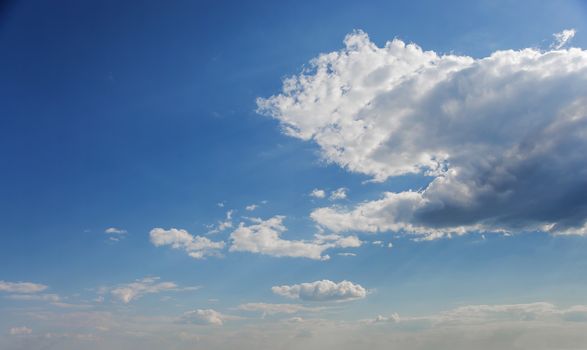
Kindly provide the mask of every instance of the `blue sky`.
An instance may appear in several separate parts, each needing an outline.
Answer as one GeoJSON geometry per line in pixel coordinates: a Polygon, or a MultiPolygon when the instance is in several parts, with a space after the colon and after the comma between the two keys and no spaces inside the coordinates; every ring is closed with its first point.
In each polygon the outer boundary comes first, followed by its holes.
{"type": "MultiPolygon", "coordinates": [[[[418,336],[425,340],[409,349],[429,349],[439,331],[458,334],[475,319],[478,337],[443,347],[515,348],[512,340],[498,337],[504,326],[524,340],[538,333],[559,340],[570,334],[581,344],[585,325],[569,318],[585,319],[587,206],[587,164],[580,154],[586,143],[585,109],[587,6],[578,0],[542,3],[531,1],[419,1],[173,2],[10,1],[0,7],[0,142],[0,204],[2,239],[0,255],[0,347],[10,349],[141,348],[226,349],[238,338],[244,348],[344,348],[368,339],[374,350],[418,336]],[[494,307],[472,315],[457,309],[468,305],[494,307]],[[554,324],[566,330],[555,334],[540,333],[554,324]],[[287,90],[287,77],[298,77],[294,90],[287,90]],[[519,325],[520,312],[537,321],[519,325]],[[257,336],[270,320],[271,329],[264,337],[257,336]],[[322,64],[310,60],[324,53],[322,64]],[[357,343],[343,341],[349,333],[357,343]]],[[[553,346],[577,346],[571,342],[555,342],[553,346]]]]}

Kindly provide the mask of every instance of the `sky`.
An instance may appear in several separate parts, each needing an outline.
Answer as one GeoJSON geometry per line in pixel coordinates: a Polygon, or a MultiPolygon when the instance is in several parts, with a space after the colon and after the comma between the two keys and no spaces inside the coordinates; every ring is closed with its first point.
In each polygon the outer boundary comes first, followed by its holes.
{"type": "Polygon", "coordinates": [[[581,349],[587,342],[587,160],[587,5],[581,1],[251,1],[35,1],[0,1],[0,323],[0,349],[292,349],[581,349]]]}

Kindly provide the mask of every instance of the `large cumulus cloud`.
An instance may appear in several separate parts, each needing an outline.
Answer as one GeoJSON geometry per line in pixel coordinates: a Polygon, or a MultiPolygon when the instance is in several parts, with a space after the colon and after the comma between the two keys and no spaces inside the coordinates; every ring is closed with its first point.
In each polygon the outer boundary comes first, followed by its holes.
{"type": "Polygon", "coordinates": [[[345,38],[345,48],[340,51],[324,54],[311,61],[310,67],[299,75],[286,79],[281,94],[258,100],[259,112],[278,119],[288,135],[317,143],[324,158],[351,171],[368,175],[375,181],[385,181],[391,177],[408,174],[426,174],[432,176],[430,184],[420,192],[383,193],[379,199],[360,204],[353,208],[328,207],[315,210],[311,217],[320,224],[334,231],[403,231],[431,237],[474,231],[511,231],[538,230],[561,234],[566,233],[587,234],[587,196],[587,52],[577,48],[543,51],[536,49],[498,51],[485,58],[438,54],[395,39],[381,48],[372,43],[364,32],[355,32],[345,38]]]}

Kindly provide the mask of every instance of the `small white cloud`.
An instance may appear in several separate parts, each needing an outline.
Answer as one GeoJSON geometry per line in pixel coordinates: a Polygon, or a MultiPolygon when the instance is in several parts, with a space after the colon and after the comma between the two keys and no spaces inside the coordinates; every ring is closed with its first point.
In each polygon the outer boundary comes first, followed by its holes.
{"type": "Polygon", "coordinates": [[[555,43],[554,43],[550,46],[555,49],[559,49],[563,47],[574,37],[576,33],[576,29],[566,29],[561,32],[553,34],[553,35],[555,39],[555,43]]]}
{"type": "Polygon", "coordinates": [[[219,255],[218,250],[224,247],[225,243],[221,241],[216,242],[212,241],[205,237],[199,236],[194,236],[185,230],[172,228],[168,230],[161,228],[155,228],[150,231],[150,242],[157,247],[169,245],[174,249],[182,249],[186,251],[188,255],[194,258],[199,259],[212,255],[219,255]]]}
{"type": "Polygon", "coordinates": [[[9,330],[9,334],[12,335],[28,335],[32,333],[32,329],[29,328],[25,326],[21,326],[23,327],[14,327],[9,330]]]}
{"type": "Polygon", "coordinates": [[[223,231],[229,228],[233,227],[232,219],[234,211],[229,209],[226,213],[225,219],[221,221],[218,221],[217,225],[216,226],[212,225],[210,225],[211,230],[207,232],[209,233],[207,234],[215,234],[223,231]]]}
{"type": "Polygon", "coordinates": [[[292,299],[298,299],[306,301],[347,301],[365,298],[367,294],[367,290],[360,285],[346,280],[338,283],[328,280],[322,280],[313,282],[290,285],[274,286],[272,289],[273,293],[292,299]]]}
{"type": "Polygon", "coordinates": [[[159,277],[147,277],[128,284],[123,284],[115,287],[110,290],[111,295],[126,304],[147,294],[153,294],[171,291],[190,291],[199,289],[199,287],[179,287],[175,282],[158,282],[159,277]]]}
{"type": "Polygon", "coordinates": [[[315,198],[319,198],[321,199],[326,197],[326,193],[324,190],[320,189],[314,189],[310,194],[310,196],[315,198]]]}
{"type": "Polygon", "coordinates": [[[258,205],[256,204],[252,204],[247,206],[244,208],[248,211],[253,211],[257,209],[258,207],[258,205]]]}
{"type": "Polygon", "coordinates": [[[331,192],[329,199],[333,201],[338,200],[346,199],[347,197],[347,189],[345,188],[339,188],[331,192]]]}
{"type": "Polygon", "coordinates": [[[393,245],[390,241],[387,246],[388,248],[392,248],[393,246],[393,245]]]}
{"type": "Polygon", "coordinates": [[[107,234],[119,235],[123,235],[127,233],[127,231],[123,229],[114,227],[109,227],[103,232],[107,234]]]}
{"type": "Polygon", "coordinates": [[[343,256],[355,256],[358,254],[346,252],[342,252],[344,253],[339,253],[336,255],[343,256]]]}
{"type": "Polygon", "coordinates": [[[17,293],[37,293],[46,290],[48,286],[41,284],[34,283],[28,282],[8,282],[0,280],[0,292],[17,293]]]}
{"type": "Polygon", "coordinates": [[[237,251],[244,252],[258,253],[278,257],[296,257],[320,260],[327,260],[329,255],[323,255],[324,251],[331,248],[339,247],[343,248],[360,246],[361,242],[357,237],[353,236],[327,235],[315,235],[314,240],[288,240],[281,238],[281,234],[287,230],[283,224],[284,216],[276,216],[266,220],[252,219],[255,223],[247,226],[243,223],[230,235],[231,243],[229,251],[233,252],[237,251]]]}
{"type": "Polygon", "coordinates": [[[218,204],[217,202],[217,206],[221,208],[223,208],[225,206],[224,202],[219,202],[218,204]]]}
{"type": "Polygon", "coordinates": [[[219,312],[212,309],[196,309],[196,310],[185,312],[180,320],[184,323],[203,325],[209,325],[222,326],[227,318],[231,318],[224,315],[219,312]]]}

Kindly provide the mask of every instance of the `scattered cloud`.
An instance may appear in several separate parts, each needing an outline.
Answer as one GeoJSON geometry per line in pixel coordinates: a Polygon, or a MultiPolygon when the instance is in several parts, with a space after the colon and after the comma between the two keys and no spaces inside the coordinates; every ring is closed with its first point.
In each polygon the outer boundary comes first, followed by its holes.
{"type": "Polygon", "coordinates": [[[123,235],[128,233],[127,230],[121,229],[122,228],[110,227],[106,229],[105,229],[104,233],[108,234],[117,235],[123,235]]]}
{"type": "MultiPolygon", "coordinates": [[[[371,176],[373,181],[381,182],[395,176],[417,174],[430,177],[430,183],[419,192],[384,192],[379,199],[362,203],[353,208],[331,207],[316,209],[311,216],[319,224],[333,231],[397,231],[415,234],[427,239],[475,231],[498,232],[542,231],[556,234],[587,234],[587,180],[587,164],[582,150],[587,149],[587,52],[577,48],[549,51],[532,49],[497,51],[483,58],[434,53],[396,39],[378,48],[364,32],[359,31],[345,37],[345,49],[321,55],[311,61],[309,69],[284,81],[282,93],[266,99],[258,98],[258,112],[278,119],[288,135],[318,144],[324,159],[353,172],[371,176]]],[[[561,45],[572,37],[573,31],[560,34],[561,45]]]]}
{"type": "Polygon", "coordinates": [[[259,303],[247,303],[245,304],[239,305],[238,309],[244,311],[256,312],[260,312],[265,315],[284,314],[292,314],[300,312],[317,312],[325,309],[321,307],[308,307],[303,305],[295,304],[281,304],[259,303]]]}
{"type": "Polygon", "coordinates": [[[555,37],[555,41],[551,46],[551,48],[556,49],[554,50],[560,49],[566,45],[575,35],[577,30],[573,29],[566,29],[561,32],[553,34],[554,39],[555,37]]]}
{"type": "Polygon", "coordinates": [[[258,207],[258,205],[256,204],[250,204],[252,205],[248,205],[244,208],[248,211],[253,211],[257,209],[258,207]]]}
{"type": "Polygon", "coordinates": [[[292,299],[298,299],[306,301],[347,301],[365,298],[367,294],[367,290],[360,285],[346,280],[338,283],[328,280],[322,280],[313,282],[290,285],[274,286],[272,289],[273,293],[292,299]]]}
{"type": "Polygon", "coordinates": [[[223,231],[229,228],[232,228],[233,226],[232,220],[234,211],[232,210],[228,210],[225,215],[225,219],[221,221],[218,221],[217,225],[212,225],[208,226],[212,229],[207,233],[210,234],[215,234],[223,231]]]}
{"type": "MultiPolygon", "coordinates": [[[[199,287],[179,287],[175,282],[158,282],[160,278],[158,277],[147,277],[128,284],[122,284],[110,289],[110,294],[123,303],[127,304],[147,294],[153,294],[171,291],[190,291],[199,289],[199,287]]],[[[106,290],[102,290],[103,293],[106,290]]]]}
{"type": "Polygon", "coordinates": [[[196,310],[185,312],[182,317],[180,322],[185,323],[201,325],[207,325],[222,326],[226,320],[235,319],[235,317],[225,315],[219,312],[212,309],[196,309],[196,310]]]}
{"type": "Polygon", "coordinates": [[[310,196],[315,198],[319,198],[321,199],[326,197],[326,193],[324,190],[320,189],[314,189],[310,194],[310,196]]]}
{"type": "Polygon", "coordinates": [[[337,247],[356,247],[361,245],[361,241],[356,236],[322,235],[315,235],[314,240],[307,241],[301,240],[288,240],[281,238],[281,234],[287,230],[283,224],[284,216],[275,216],[267,220],[253,219],[253,223],[247,226],[243,223],[230,235],[231,245],[228,251],[235,252],[247,252],[263,254],[278,257],[297,257],[321,260],[326,260],[330,257],[323,254],[325,250],[337,247]]]}
{"type": "Polygon", "coordinates": [[[336,255],[343,256],[355,256],[358,254],[346,252],[341,252],[343,253],[339,253],[336,255]]]}
{"type": "Polygon", "coordinates": [[[48,286],[41,284],[34,283],[28,282],[9,282],[0,280],[0,292],[15,293],[37,293],[46,290],[48,286]]]}
{"type": "Polygon", "coordinates": [[[329,199],[332,201],[346,199],[347,197],[347,191],[349,191],[345,188],[339,188],[331,192],[329,199]]]}
{"type": "Polygon", "coordinates": [[[224,248],[225,243],[221,241],[212,241],[205,237],[191,235],[187,230],[172,228],[168,230],[161,228],[155,228],[150,231],[150,242],[157,247],[169,245],[174,249],[181,249],[186,251],[191,258],[201,259],[213,255],[219,255],[218,250],[224,248]]]}
{"type": "Polygon", "coordinates": [[[9,334],[12,335],[29,335],[32,333],[32,329],[29,328],[25,326],[21,326],[23,327],[14,327],[9,330],[9,334]]]}

